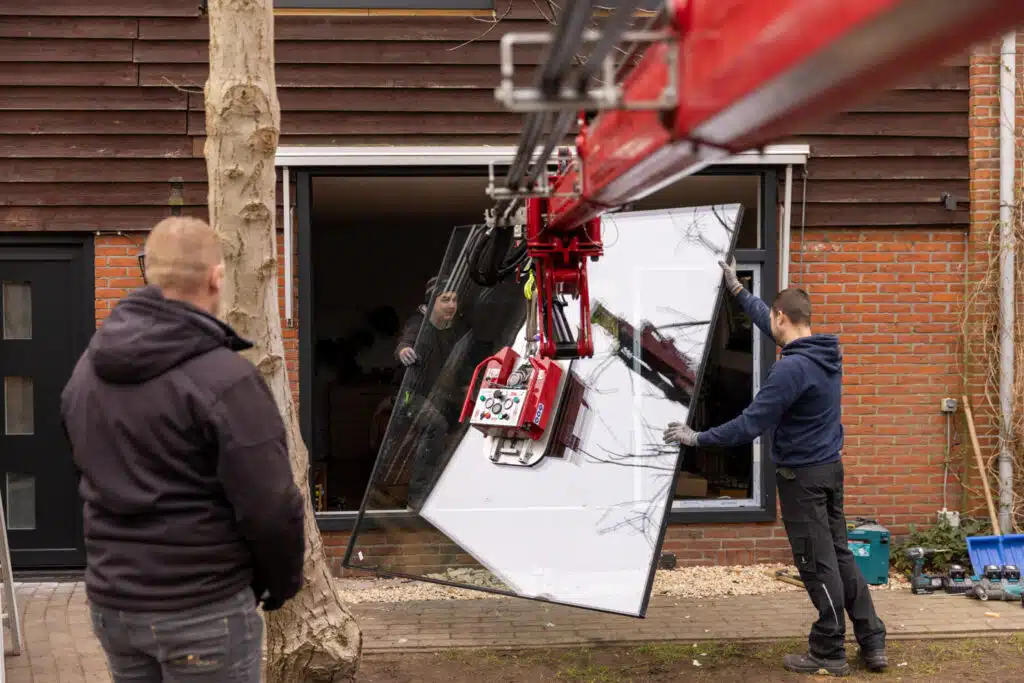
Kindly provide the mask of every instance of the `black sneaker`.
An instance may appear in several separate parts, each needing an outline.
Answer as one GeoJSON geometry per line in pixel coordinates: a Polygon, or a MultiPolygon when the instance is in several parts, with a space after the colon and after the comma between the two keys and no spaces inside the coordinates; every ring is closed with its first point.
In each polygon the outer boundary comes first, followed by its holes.
{"type": "Polygon", "coordinates": [[[875,672],[880,672],[885,670],[888,666],[886,653],[884,649],[880,650],[868,650],[860,649],[860,656],[861,659],[869,670],[875,672]]]}
{"type": "Polygon", "coordinates": [[[820,659],[809,654],[791,654],[784,657],[784,668],[790,672],[821,675],[842,676],[848,675],[851,671],[849,663],[844,659],[820,659]]]}

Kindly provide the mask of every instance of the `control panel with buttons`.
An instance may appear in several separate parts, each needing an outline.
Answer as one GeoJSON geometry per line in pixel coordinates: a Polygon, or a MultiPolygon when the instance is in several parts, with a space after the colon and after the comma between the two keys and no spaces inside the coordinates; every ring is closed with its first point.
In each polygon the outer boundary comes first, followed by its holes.
{"type": "Polygon", "coordinates": [[[519,426],[520,418],[527,393],[526,389],[490,388],[485,388],[480,391],[471,422],[474,425],[505,427],[515,428],[519,426]]]}
{"type": "Polygon", "coordinates": [[[476,367],[460,417],[460,422],[468,422],[486,436],[507,439],[541,439],[557,407],[557,401],[565,374],[558,362],[548,358],[521,358],[512,348],[506,348],[483,361],[476,367]]]}

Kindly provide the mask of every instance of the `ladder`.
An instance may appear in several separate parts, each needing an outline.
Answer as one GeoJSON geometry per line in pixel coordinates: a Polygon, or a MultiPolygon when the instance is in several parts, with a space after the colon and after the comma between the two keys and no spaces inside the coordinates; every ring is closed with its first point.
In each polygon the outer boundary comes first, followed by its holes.
{"type": "Polygon", "coordinates": [[[3,585],[0,594],[0,615],[3,629],[10,631],[10,650],[5,643],[0,650],[0,683],[4,683],[6,679],[5,671],[6,667],[5,660],[6,656],[19,656],[22,652],[22,633],[19,613],[14,590],[12,565],[11,564],[4,505],[0,502],[0,579],[3,585]]]}

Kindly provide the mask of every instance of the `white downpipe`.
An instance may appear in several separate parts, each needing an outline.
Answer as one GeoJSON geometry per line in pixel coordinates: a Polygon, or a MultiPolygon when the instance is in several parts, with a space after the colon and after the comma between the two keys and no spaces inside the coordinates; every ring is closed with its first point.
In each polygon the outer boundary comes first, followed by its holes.
{"type": "Polygon", "coordinates": [[[290,197],[290,178],[289,167],[285,166],[282,170],[283,196],[282,194],[283,204],[284,259],[284,304],[286,324],[291,327],[293,318],[293,281],[292,268],[293,264],[292,231],[292,215],[290,197]]]}
{"type": "Polygon", "coordinates": [[[789,287],[789,278],[791,254],[792,195],[793,185],[793,165],[787,165],[785,171],[784,199],[783,208],[781,240],[780,290],[789,287]]]}
{"type": "Polygon", "coordinates": [[[1015,249],[1014,221],[1015,191],[1016,55],[1016,32],[1004,36],[1001,52],[1000,93],[1000,321],[999,329],[1000,359],[999,387],[1002,429],[1000,434],[998,463],[999,477],[999,512],[1001,531],[1012,534],[1013,483],[1014,472],[1011,448],[1013,418],[1015,295],[1014,253],[1015,249]]]}

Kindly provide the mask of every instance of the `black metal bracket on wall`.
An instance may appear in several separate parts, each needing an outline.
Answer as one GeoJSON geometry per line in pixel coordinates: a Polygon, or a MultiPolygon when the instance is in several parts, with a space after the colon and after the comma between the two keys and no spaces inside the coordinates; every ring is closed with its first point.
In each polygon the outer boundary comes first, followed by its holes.
{"type": "Polygon", "coordinates": [[[962,207],[960,205],[969,205],[970,201],[968,198],[958,197],[948,192],[946,192],[941,195],[940,200],[946,210],[951,211],[955,211],[962,207]]]}

